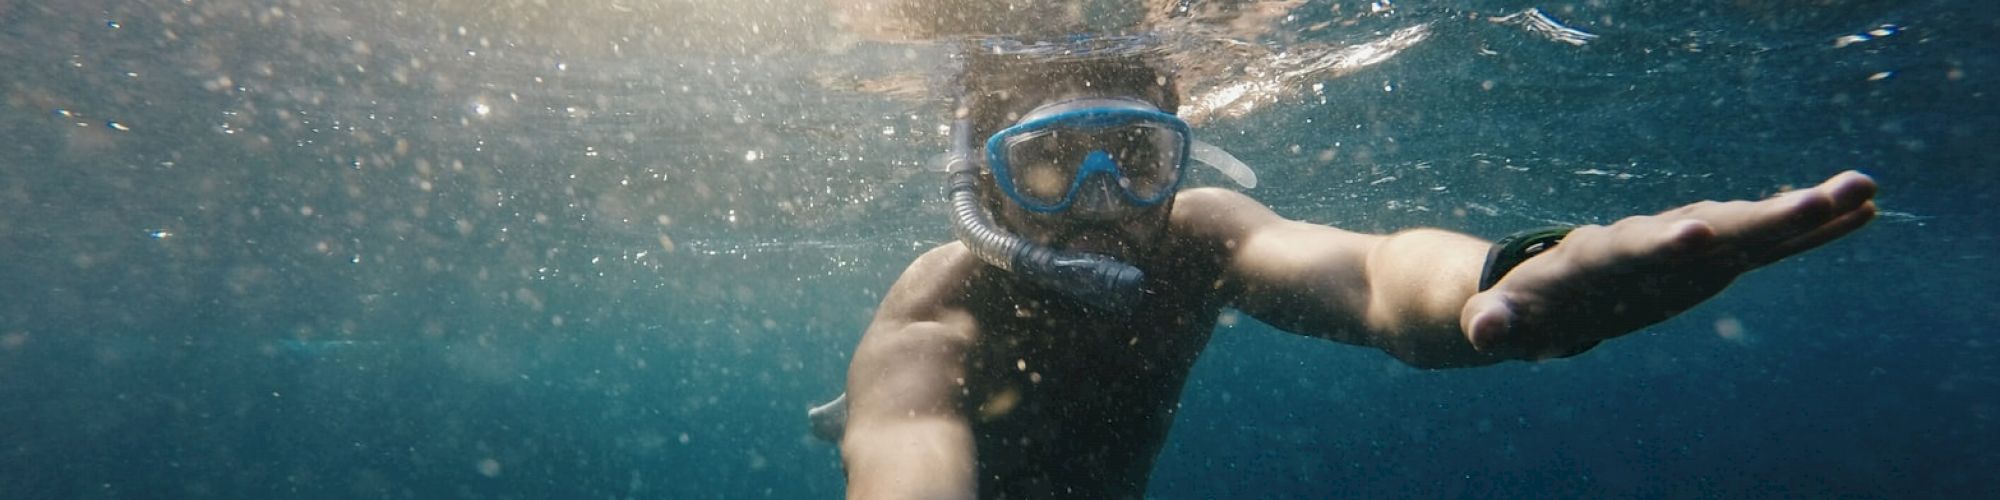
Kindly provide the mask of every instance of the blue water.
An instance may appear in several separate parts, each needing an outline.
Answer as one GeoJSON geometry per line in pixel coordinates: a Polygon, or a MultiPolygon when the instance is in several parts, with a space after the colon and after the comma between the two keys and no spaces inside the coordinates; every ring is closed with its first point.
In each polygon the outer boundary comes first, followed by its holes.
{"type": "MultiPolygon", "coordinates": [[[[848,83],[938,68],[941,50],[843,40],[811,2],[664,2],[636,7],[415,5],[369,0],[276,5],[238,0],[0,2],[0,487],[5,498],[825,498],[843,488],[836,450],[807,436],[803,410],[838,391],[852,347],[886,287],[912,257],[947,238],[938,178],[920,163],[942,147],[936,102],[853,91],[848,83]]],[[[1573,359],[1436,373],[1405,367],[1378,352],[1283,334],[1246,318],[1227,321],[1194,373],[1149,493],[1156,498],[1606,497],[1977,498],[1999,496],[2000,343],[1994,205],[2000,9],[1975,1],[1667,2],[1406,1],[1379,15],[1366,2],[1314,0],[1271,43],[1354,43],[1377,31],[1432,22],[1434,37],[1391,59],[1244,118],[1207,123],[1200,132],[1256,167],[1267,182],[1250,193],[1291,217],[1372,232],[1431,225],[1488,237],[1547,222],[1604,222],[1701,199],[1757,198],[1855,167],[1878,178],[1884,217],[1854,236],[1754,273],[1701,308],[1573,359]],[[1532,7],[1600,38],[1576,47],[1486,19],[1532,7]]]]}

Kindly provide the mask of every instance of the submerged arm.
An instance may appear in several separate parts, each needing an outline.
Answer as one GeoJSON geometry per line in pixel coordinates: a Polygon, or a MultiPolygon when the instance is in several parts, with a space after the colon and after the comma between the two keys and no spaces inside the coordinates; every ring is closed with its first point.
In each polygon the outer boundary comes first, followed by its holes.
{"type": "Polygon", "coordinates": [[[1652,215],[1626,217],[1610,225],[1577,227],[1558,245],[1518,263],[1485,292],[1476,290],[1488,243],[1467,236],[1424,228],[1381,237],[1286,220],[1245,196],[1220,190],[1191,191],[1181,198],[1192,209],[1175,213],[1176,226],[1199,240],[1222,242],[1228,263],[1225,281],[1239,308],[1265,321],[1294,332],[1380,348],[1408,364],[1421,367],[1477,366],[1512,359],[1541,359],[1574,355],[1604,340],[1630,333],[1678,314],[1716,295],[1743,273],[1841,238],[1867,224],[1874,216],[1875,181],[1858,172],[1844,172],[1815,186],[1756,201],[1700,202],[1652,215]]]}
{"type": "Polygon", "coordinates": [[[1475,350],[1460,330],[1460,311],[1475,291],[1488,243],[1468,236],[1426,228],[1387,235],[1370,235],[1285,219],[1242,194],[1221,190],[1190,190],[1177,200],[1177,224],[1201,238],[1220,240],[1228,257],[1227,283],[1235,292],[1235,307],[1286,331],[1377,348],[1413,366],[1432,368],[1486,365],[1507,359],[1475,350]]]}
{"type": "Polygon", "coordinates": [[[973,325],[969,314],[940,304],[935,286],[943,266],[937,250],[914,263],[885,299],[881,310],[856,350],[848,379],[849,417],[840,445],[848,477],[848,499],[970,499],[975,495],[975,453],[970,427],[961,403],[964,357],[971,344],[973,325]]]}

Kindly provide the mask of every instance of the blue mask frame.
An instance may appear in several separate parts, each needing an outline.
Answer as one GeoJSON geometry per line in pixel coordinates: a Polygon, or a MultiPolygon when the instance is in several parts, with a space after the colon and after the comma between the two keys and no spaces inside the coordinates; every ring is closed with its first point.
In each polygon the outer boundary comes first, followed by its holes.
{"type": "Polygon", "coordinates": [[[1186,174],[1192,140],[1188,125],[1176,116],[1160,111],[1135,107],[1094,107],[1061,112],[1020,123],[995,133],[986,143],[988,165],[1000,190],[1022,208],[1036,213],[1055,213],[1067,211],[1077,199],[1079,190],[1090,177],[1101,173],[1116,181],[1127,181],[1124,171],[1106,151],[1096,150],[1087,154],[1060,200],[1054,203],[1043,202],[1021,194],[1016,186],[1007,151],[1009,138],[1057,129],[1073,129],[1093,132],[1141,124],[1160,126],[1179,135],[1171,183],[1149,196],[1133,192],[1126,182],[1114,182],[1123,197],[1135,207],[1150,207],[1161,203],[1176,193],[1186,174]]]}

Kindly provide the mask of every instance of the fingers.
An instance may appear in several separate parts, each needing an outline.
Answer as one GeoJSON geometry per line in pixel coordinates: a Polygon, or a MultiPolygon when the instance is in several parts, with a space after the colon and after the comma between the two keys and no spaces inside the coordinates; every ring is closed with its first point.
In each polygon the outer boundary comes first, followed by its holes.
{"type": "Polygon", "coordinates": [[[1587,350],[1598,344],[1600,340],[1591,340],[1572,343],[1555,343],[1538,346],[1524,345],[1515,330],[1518,317],[1511,303],[1501,292],[1484,292],[1470,299],[1461,316],[1461,326],[1468,341],[1477,351],[1491,355],[1509,356],[1532,361],[1569,357],[1587,350]]]}
{"type": "Polygon", "coordinates": [[[1814,189],[1826,192],[1833,202],[1835,211],[1842,213],[1853,211],[1871,200],[1876,193],[1878,187],[1872,178],[1859,172],[1850,170],[1840,173],[1814,189]]]}
{"type": "Polygon", "coordinates": [[[1873,202],[1864,202],[1861,206],[1847,212],[1814,230],[1777,244],[1753,258],[1754,264],[1760,266],[1807,251],[1844,236],[1865,225],[1876,216],[1877,210],[1873,202]]]}
{"type": "Polygon", "coordinates": [[[1771,205],[1781,223],[1782,229],[1775,229],[1744,248],[1746,257],[1752,266],[1760,266],[1817,247],[1847,234],[1869,222],[1875,216],[1875,208],[1871,200],[1877,188],[1872,178],[1855,171],[1847,171],[1830,178],[1814,188],[1784,194],[1779,197],[1784,202],[1771,205]]]}
{"type": "Polygon", "coordinates": [[[1863,173],[1848,171],[1834,176],[1811,188],[1787,192],[1762,201],[1707,204],[1701,208],[1676,213],[1681,216],[1711,222],[1720,234],[1716,239],[1727,248],[1715,248],[1717,252],[1739,255],[1750,263],[1760,263],[1766,255],[1774,259],[1821,244],[1845,232],[1829,231],[1837,219],[1847,223],[1856,222],[1844,219],[1869,202],[1877,190],[1874,181],[1863,173]]]}
{"type": "Polygon", "coordinates": [[[1832,177],[1813,188],[1781,194],[1773,200],[1782,200],[1782,202],[1770,205],[1774,215],[1787,224],[1788,235],[1796,235],[1816,231],[1834,219],[1846,216],[1871,200],[1877,188],[1872,178],[1855,171],[1846,171],[1832,177]]]}
{"type": "Polygon", "coordinates": [[[1516,314],[1502,293],[1490,291],[1477,294],[1468,300],[1461,314],[1461,327],[1467,339],[1476,350],[1488,353],[1511,333],[1516,314]]]}
{"type": "Polygon", "coordinates": [[[1764,238],[1755,238],[1751,241],[1781,241],[1812,230],[1819,227],[1837,215],[1835,199],[1825,190],[1816,188],[1785,193],[1775,198],[1761,202],[1758,217],[1764,224],[1754,224],[1748,227],[1757,231],[1759,225],[1763,226],[1761,234],[1764,238]]]}

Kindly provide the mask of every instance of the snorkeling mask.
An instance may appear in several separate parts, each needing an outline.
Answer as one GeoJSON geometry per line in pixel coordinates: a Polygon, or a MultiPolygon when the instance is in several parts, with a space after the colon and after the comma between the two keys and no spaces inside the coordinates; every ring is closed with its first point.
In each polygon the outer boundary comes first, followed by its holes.
{"type": "MultiPolygon", "coordinates": [[[[1086,192],[1085,185],[1093,176],[1103,175],[1110,182],[1095,185],[1113,188],[1132,207],[1151,207],[1173,196],[1186,172],[1191,142],[1186,122],[1143,101],[1127,98],[1088,98],[1043,105],[1022,118],[1019,123],[995,133],[986,143],[988,165],[1000,190],[1018,206],[1036,213],[1068,212],[1086,192]]],[[[1109,201],[1100,198],[1095,205],[1109,201]]]]}
{"type": "MultiPolygon", "coordinates": [[[[1001,192],[1027,210],[1047,213],[1064,212],[1089,192],[1092,179],[1112,179],[1125,201],[1140,207],[1163,203],[1179,189],[1189,158],[1213,166],[1243,187],[1255,187],[1256,177],[1249,167],[1218,148],[1192,139],[1184,122],[1140,100],[1103,98],[1055,103],[1030,112],[1021,122],[989,137],[987,158],[1001,192]]],[[[977,258],[1095,308],[1120,313],[1129,312],[1143,297],[1144,273],[1136,267],[1104,255],[1051,248],[1031,242],[998,226],[979,200],[977,189],[979,166],[975,163],[971,121],[961,117],[951,125],[951,149],[940,161],[949,175],[947,182],[953,233],[977,258]]]]}

